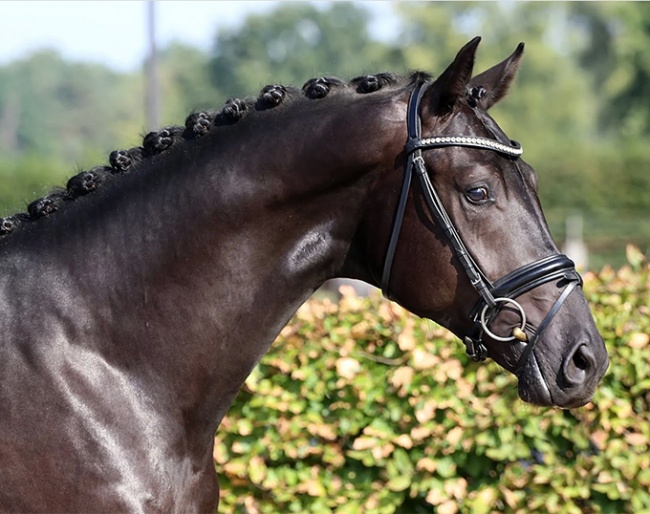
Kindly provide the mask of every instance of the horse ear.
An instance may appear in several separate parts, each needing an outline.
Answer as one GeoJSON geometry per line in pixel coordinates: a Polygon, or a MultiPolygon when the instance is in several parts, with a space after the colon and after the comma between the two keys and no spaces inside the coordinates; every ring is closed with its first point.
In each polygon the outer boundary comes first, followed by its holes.
{"type": "Polygon", "coordinates": [[[524,43],[520,43],[514,52],[505,60],[471,79],[469,82],[470,94],[477,103],[486,110],[503,98],[507,93],[510,86],[518,70],[524,49],[524,43]]]}
{"type": "Polygon", "coordinates": [[[430,89],[430,95],[429,104],[431,109],[435,112],[442,113],[449,112],[458,100],[466,97],[468,83],[471,77],[474,64],[476,50],[481,39],[480,37],[476,37],[460,49],[454,60],[440,76],[436,80],[430,89]]]}

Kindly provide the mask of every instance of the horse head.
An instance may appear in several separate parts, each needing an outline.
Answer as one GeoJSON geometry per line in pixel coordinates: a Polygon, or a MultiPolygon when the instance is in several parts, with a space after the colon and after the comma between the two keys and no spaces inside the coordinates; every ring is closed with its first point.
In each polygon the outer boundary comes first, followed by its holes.
{"type": "Polygon", "coordinates": [[[363,255],[366,261],[359,276],[383,288],[384,294],[418,315],[432,319],[451,330],[465,342],[469,355],[478,361],[488,356],[518,377],[520,397],[530,403],[568,408],[587,404],[608,365],[607,353],[581,289],[582,280],[568,257],[560,254],[550,234],[537,196],[537,174],[520,156],[523,151],[519,144],[507,137],[487,111],[507,94],[523,54],[523,43],[506,60],[472,78],[475,54],[480,38],[476,38],[461,49],[453,62],[435,82],[421,75],[414,78],[414,86],[408,93],[406,132],[391,136],[407,143],[396,159],[394,168],[377,182],[356,237],[357,250],[350,255],[363,255]]]}

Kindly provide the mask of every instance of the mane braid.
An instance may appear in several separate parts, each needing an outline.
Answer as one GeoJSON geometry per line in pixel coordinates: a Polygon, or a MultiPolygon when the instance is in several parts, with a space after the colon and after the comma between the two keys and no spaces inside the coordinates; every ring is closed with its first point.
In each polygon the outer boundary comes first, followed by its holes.
{"type": "Polygon", "coordinates": [[[385,86],[389,86],[398,83],[399,78],[397,75],[390,73],[380,73],[375,75],[367,75],[354,78],[350,81],[350,85],[354,87],[357,92],[363,94],[374,92],[385,86]]]}
{"type": "Polygon", "coordinates": [[[51,215],[58,210],[65,200],[66,198],[66,190],[56,190],[41,198],[33,201],[28,205],[27,210],[29,214],[34,220],[51,215]]]}
{"type": "Polygon", "coordinates": [[[217,115],[214,120],[214,125],[228,125],[236,123],[244,117],[249,110],[249,104],[252,100],[244,100],[236,98],[232,98],[227,100],[223,108],[217,115]]]}
{"type": "Polygon", "coordinates": [[[185,124],[185,131],[182,136],[187,139],[197,139],[206,135],[209,131],[214,121],[215,115],[208,111],[192,112],[187,118],[185,124]]]}
{"type": "MultiPolygon", "coordinates": [[[[167,126],[156,132],[150,132],[144,136],[142,146],[116,150],[110,153],[109,160],[110,166],[97,166],[86,171],[82,171],[69,179],[64,190],[59,188],[32,202],[27,206],[27,211],[0,218],[0,237],[15,232],[21,225],[50,216],[63,208],[65,204],[79,197],[88,195],[98,190],[115,176],[134,172],[143,161],[164,152],[181,140],[196,140],[208,134],[214,126],[233,125],[252,112],[272,109],[286,103],[288,99],[301,97],[316,100],[325,99],[331,91],[348,89],[360,94],[370,94],[383,88],[406,82],[405,78],[391,73],[380,73],[372,75],[365,75],[354,78],[347,83],[336,77],[326,76],[309,79],[301,88],[272,84],[263,87],[256,98],[232,98],[226,101],[221,110],[196,111],[189,114],[183,126],[167,126]]],[[[406,79],[415,84],[431,80],[431,75],[419,70],[410,74],[406,79]]]]}
{"type": "Polygon", "coordinates": [[[18,213],[7,217],[0,218],[0,236],[6,235],[11,233],[15,231],[20,225],[26,222],[32,221],[31,217],[26,213],[18,213]]]}
{"type": "Polygon", "coordinates": [[[328,95],[332,88],[340,87],[344,87],[346,86],[345,82],[338,78],[334,77],[322,77],[318,78],[312,78],[303,85],[302,90],[306,97],[312,99],[320,99],[324,98],[328,95]]]}
{"type": "Polygon", "coordinates": [[[113,173],[113,168],[105,166],[99,166],[87,171],[84,171],[72,177],[68,182],[66,186],[70,200],[93,192],[99,188],[113,173]]]}
{"type": "Polygon", "coordinates": [[[109,157],[109,161],[115,173],[122,173],[130,171],[135,166],[141,162],[145,157],[144,147],[135,147],[128,150],[116,150],[112,152],[109,157]]]}
{"type": "Polygon", "coordinates": [[[181,139],[186,127],[174,126],[164,128],[158,132],[151,132],[146,135],[143,141],[143,146],[146,154],[149,156],[157,155],[173,145],[173,144],[181,139]]]}
{"type": "Polygon", "coordinates": [[[265,109],[275,107],[281,103],[282,103],[286,95],[287,91],[286,87],[281,85],[267,85],[261,90],[257,100],[256,107],[260,109],[265,109]]]}
{"type": "Polygon", "coordinates": [[[418,70],[411,72],[410,77],[410,83],[413,85],[420,85],[432,80],[433,76],[426,72],[418,70]]]}

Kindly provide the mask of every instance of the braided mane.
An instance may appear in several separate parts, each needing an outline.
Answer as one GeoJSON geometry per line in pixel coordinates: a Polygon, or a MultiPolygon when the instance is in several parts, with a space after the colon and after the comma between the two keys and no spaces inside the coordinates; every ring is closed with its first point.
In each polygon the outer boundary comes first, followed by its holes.
{"type": "Polygon", "coordinates": [[[185,126],[168,126],[157,132],[150,132],[144,137],[142,146],[112,151],[109,156],[110,166],[102,165],[81,172],[69,179],[65,188],[58,188],[44,196],[31,202],[27,207],[27,211],[0,218],[0,239],[18,230],[20,226],[50,216],[75,199],[93,193],[106,183],[121,175],[135,172],[143,161],[162,153],[180,141],[198,139],[209,133],[213,127],[233,125],[253,111],[260,111],[274,108],[285,102],[288,98],[301,96],[315,100],[323,99],[334,89],[350,89],[359,94],[366,94],[378,91],[384,87],[406,83],[413,84],[430,80],[430,76],[423,72],[413,72],[406,78],[390,73],[359,76],[347,82],[335,77],[322,77],[309,79],[301,89],[280,85],[266,85],[256,98],[250,97],[245,99],[233,98],[226,101],[221,110],[192,112],[185,120],[185,126]]]}

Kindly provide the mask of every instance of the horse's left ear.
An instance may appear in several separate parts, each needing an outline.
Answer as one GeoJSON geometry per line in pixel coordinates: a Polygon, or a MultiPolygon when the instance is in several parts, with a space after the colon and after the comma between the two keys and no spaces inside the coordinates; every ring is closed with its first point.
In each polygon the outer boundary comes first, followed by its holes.
{"type": "Polygon", "coordinates": [[[472,74],[476,51],[481,39],[480,37],[476,37],[461,48],[454,60],[427,91],[423,104],[428,106],[429,111],[438,114],[446,114],[452,110],[457,101],[465,99],[467,88],[472,74]]]}
{"type": "Polygon", "coordinates": [[[468,85],[470,97],[484,109],[488,109],[495,104],[505,96],[517,72],[524,49],[524,43],[520,43],[514,52],[505,60],[471,79],[468,85]]]}

